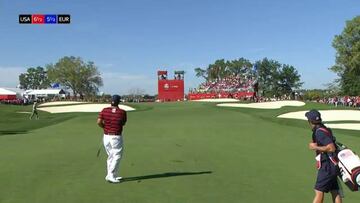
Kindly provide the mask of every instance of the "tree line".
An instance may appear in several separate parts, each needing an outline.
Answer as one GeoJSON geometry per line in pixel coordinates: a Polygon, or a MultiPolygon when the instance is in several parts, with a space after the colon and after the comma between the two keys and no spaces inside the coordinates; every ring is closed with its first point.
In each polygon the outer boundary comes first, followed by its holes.
{"type": "Polygon", "coordinates": [[[360,15],[351,20],[347,21],[344,29],[340,35],[336,35],[334,39],[332,44],[336,51],[335,65],[330,68],[330,70],[336,73],[339,77],[334,83],[340,85],[342,94],[353,96],[360,95],[360,15]]]}
{"type": "Polygon", "coordinates": [[[303,83],[300,80],[300,76],[297,70],[293,66],[286,64],[282,64],[278,61],[266,58],[255,62],[256,63],[251,63],[250,60],[244,58],[240,58],[235,60],[229,60],[225,61],[224,59],[217,60],[212,64],[211,64],[205,69],[199,67],[194,69],[197,77],[203,77],[207,81],[213,81],[220,80],[224,78],[241,75],[248,79],[256,78],[260,88],[259,90],[262,95],[267,97],[271,97],[275,96],[278,97],[284,95],[290,95],[294,89],[300,88],[303,83]]]}
{"type": "Polygon", "coordinates": [[[20,89],[45,89],[51,87],[51,84],[58,84],[67,89],[71,90],[75,96],[79,95],[81,98],[85,96],[91,96],[96,95],[103,83],[100,73],[94,63],[90,61],[85,63],[80,57],[67,56],[62,58],[54,64],[49,64],[44,68],[40,66],[34,68],[32,67],[27,69],[27,72],[19,75],[20,89]]]}

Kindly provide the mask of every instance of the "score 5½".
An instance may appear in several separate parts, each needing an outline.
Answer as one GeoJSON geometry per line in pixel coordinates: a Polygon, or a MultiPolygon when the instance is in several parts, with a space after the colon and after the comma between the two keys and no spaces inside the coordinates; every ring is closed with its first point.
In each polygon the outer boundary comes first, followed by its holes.
{"type": "Polygon", "coordinates": [[[48,24],[56,24],[57,23],[57,19],[56,15],[45,15],[45,23],[48,24]]]}

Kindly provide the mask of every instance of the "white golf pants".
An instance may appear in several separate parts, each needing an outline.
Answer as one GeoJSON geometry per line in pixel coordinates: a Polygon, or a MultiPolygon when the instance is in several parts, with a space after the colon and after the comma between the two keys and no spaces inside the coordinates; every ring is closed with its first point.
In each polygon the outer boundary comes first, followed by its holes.
{"type": "Polygon", "coordinates": [[[119,166],[123,151],[123,141],[122,136],[108,135],[104,135],[103,141],[105,149],[108,155],[107,162],[107,177],[114,178],[118,177],[119,166]]]}

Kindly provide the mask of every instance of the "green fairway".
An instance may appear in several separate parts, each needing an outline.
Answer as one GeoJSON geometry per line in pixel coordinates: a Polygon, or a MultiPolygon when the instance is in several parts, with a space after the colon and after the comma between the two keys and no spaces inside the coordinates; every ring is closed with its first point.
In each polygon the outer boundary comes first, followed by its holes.
{"type": "MultiPolygon", "coordinates": [[[[149,103],[129,105],[140,110],[128,113],[128,122],[124,129],[124,156],[121,162],[120,174],[125,180],[119,184],[110,184],[104,181],[106,156],[103,149],[98,159],[95,155],[102,139],[102,130],[96,125],[97,113],[77,113],[51,114],[40,111],[40,120],[28,120],[29,114],[17,113],[23,111],[31,111],[31,107],[0,105],[0,158],[1,162],[0,173],[0,203],[47,203],[51,202],[68,203],[97,203],[104,202],[145,203],[172,202],[181,203],[190,202],[198,203],[241,202],[248,203],[252,202],[297,203],[311,202],[313,197],[313,188],[316,174],[314,153],[308,149],[308,144],[311,139],[311,132],[306,121],[274,118],[278,115],[287,112],[316,108],[326,109],[334,108],[326,105],[310,103],[302,107],[286,107],[275,110],[265,110],[234,108],[221,108],[209,103],[183,102],[179,103],[149,103]]],[[[360,131],[334,130],[337,139],[350,147],[356,152],[360,153],[360,131]]],[[[346,196],[344,202],[359,202],[360,192],[351,192],[344,186],[346,196]]],[[[328,194],[325,202],[331,202],[328,194]]]]}

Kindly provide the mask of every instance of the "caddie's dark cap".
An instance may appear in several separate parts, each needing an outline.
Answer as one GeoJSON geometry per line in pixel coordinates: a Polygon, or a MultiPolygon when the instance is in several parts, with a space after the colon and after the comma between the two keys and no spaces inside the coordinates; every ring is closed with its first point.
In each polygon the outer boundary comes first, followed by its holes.
{"type": "Polygon", "coordinates": [[[113,94],[112,99],[111,101],[112,105],[118,105],[120,103],[121,97],[118,95],[114,95],[113,94]]]}
{"type": "Polygon", "coordinates": [[[305,115],[307,118],[307,119],[313,123],[320,123],[322,121],[320,112],[314,109],[310,110],[310,111],[305,113],[305,115]]]}

